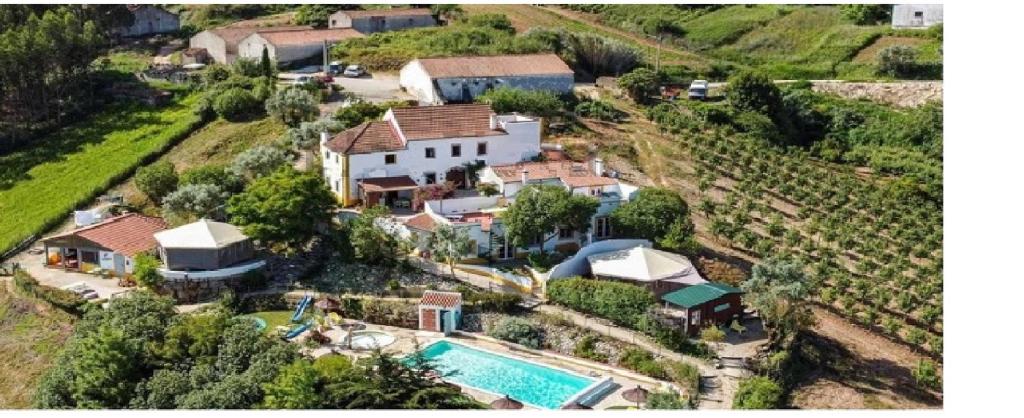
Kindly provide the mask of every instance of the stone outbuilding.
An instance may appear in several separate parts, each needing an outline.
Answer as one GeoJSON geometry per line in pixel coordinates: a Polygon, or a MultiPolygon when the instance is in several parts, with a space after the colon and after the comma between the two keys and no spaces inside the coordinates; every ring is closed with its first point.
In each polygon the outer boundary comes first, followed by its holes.
{"type": "Polygon", "coordinates": [[[311,26],[278,26],[274,27],[228,27],[209,29],[198,33],[189,39],[189,48],[205,49],[210,59],[219,64],[232,64],[238,57],[238,47],[240,42],[254,33],[313,30],[311,26]]]}
{"type": "Polygon", "coordinates": [[[123,37],[135,37],[177,32],[180,28],[180,21],[178,15],[153,5],[125,5],[133,15],[134,21],[132,25],[115,29],[116,34],[123,37]]]}
{"type": "Polygon", "coordinates": [[[448,334],[452,331],[458,329],[461,324],[463,302],[461,293],[455,292],[451,292],[431,291],[429,290],[424,292],[418,307],[419,319],[419,329],[436,332],[441,332],[448,334]]]}
{"type": "Polygon", "coordinates": [[[898,4],[893,6],[892,15],[892,27],[895,29],[924,29],[942,23],[943,19],[943,4],[898,4]]]}
{"type": "Polygon", "coordinates": [[[269,58],[279,64],[285,64],[322,55],[325,45],[329,48],[331,44],[353,38],[363,37],[363,34],[353,29],[346,28],[340,29],[269,31],[252,33],[238,43],[238,57],[259,60],[262,56],[263,50],[267,49],[269,58]]]}
{"type": "Polygon", "coordinates": [[[400,70],[400,86],[409,93],[417,97],[421,104],[468,103],[488,90],[504,86],[526,90],[547,90],[559,95],[572,93],[574,82],[574,71],[555,54],[529,54],[525,55],[477,56],[439,58],[422,58],[411,61],[400,70]]]}
{"type": "Polygon", "coordinates": [[[437,23],[429,8],[395,8],[391,9],[367,10],[341,10],[329,16],[328,28],[350,28],[365,34],[414,28],[436,26],[437,23]]]}

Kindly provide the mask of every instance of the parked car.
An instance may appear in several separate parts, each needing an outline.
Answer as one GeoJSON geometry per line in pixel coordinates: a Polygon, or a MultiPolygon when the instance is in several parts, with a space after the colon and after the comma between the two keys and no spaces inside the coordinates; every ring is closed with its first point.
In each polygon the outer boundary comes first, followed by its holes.
{"type": "Polygon", "coordinates": [[[332,75],[336,75],[340,74],[342,70],[341,67],[341,63],[337,61],[333,61],[329,63],[328,72],[328,73],[332,75]]]}
{"type": "Polygon", "coordinates": [[[366,71],[362,66],[358,65],[350,65],[345,68],[343,74],[345,77],[356,78],[366,75],[366,71]]]}
{"type": "Polygon", "coordinates": [[[314,78],[318,81],[325,84],[329,84],[333,82],[334,81],[334,77],[330,74],[325,74],[321,75],[318,75],[314,78]]]}
{"type": "Polygon", "coordinates": [[[313,81],[313,78],[309,76],[303,75],[294,79],[292,83],[294,85],[302,85],[307,84],[313,81]]]}
{"type": "Polygon", "coordinates": [[[705,80],[694,80],[690,85],[688,89],[688,98],[692,100],[703,100],[707,98],[708,88],[708,82],[705,80]]]}
{"type": "Polygon", "coordinates": [[[97,299],[99,296],[97,292],[91,288],[84,282],[77,282],[62,287],[63,290],[66,290],[74,293],[86,300],[97,299]]]}

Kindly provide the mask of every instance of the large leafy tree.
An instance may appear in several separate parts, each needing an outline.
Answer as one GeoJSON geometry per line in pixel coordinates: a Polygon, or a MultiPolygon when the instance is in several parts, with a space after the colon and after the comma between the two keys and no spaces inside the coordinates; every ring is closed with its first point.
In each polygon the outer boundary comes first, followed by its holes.
{"type": "Polygon", "coordinates": [[[138,379],[142,372],[142,364],[133,359],[140,354],[138,345],[132,343],[130,338],[124,331],[105,326],[81,341],[77,351],[81,358],[73,366],[74,380],[70,382],[72,389],[72,397],[78,406],[88,408],[115,408],[128,403],[134,390],[134,381],[138,379]]]}
{"type": "Polygon", "coordinates": [[[791,260],[775,257],[753,267],[750,279],[742,283],[741,287],[746,293],[745,300],[756,308],[768,326],[771,340],[776,343],[794,335],[813,321],[813,317],[809,309],[809,299],[814,287],[805,273],[802,264],[791,260]]]}
{"type": "MultiPolygon", "coordinates": [[[[524,247],[534,239],[539,237],[546,242],[550,234],[557,233],[557,228],[565,228],[584,233],[589,230],[591,217],[596,213],[599,203],[596,199],[588,196],[574,195],[564,188],[556,185],[530,185],[520,190],[516,195],[516,199],[501,216],[507,234],[512,243],[518,247],[524,247]]],[[[543,244],[540,251],[543,252],[543,244]]]]}
{"type": "Polygon", "coordinates": [[[173,164],[167,161],[161,161],[145,167],[139,168],[135,176],[134,182],[137,188],[154,202],[160,202],[163,197],[177,188],[179,180],[173,164]]]}
{"type": "Polygon", "coordinates": [[[621,76],[618,80],[618,85],[627,92],[627,93],[636,103],[647,103],[652,95],[658,93],[658,76],[652,69],[641,67],[621,76]]]}
{"type": "Polygon", "coordinates": [[[320,406],[321,400],[317,389],[319,377],[317,371],[309,361],[300,359],[282,368],[274,381],[262,386],[265,392],[264,407],[272,409],[311,409],[320,406]]]}
{"type": "Polygon", "coordinates": [[[318,225],[327,221],[336,205],[336,201],[321,179],[316,174],[299,172],[288,166],[284,166],[272,174],[255,180],[241,193],[231,197],[228,202],[227,211],[232,223],[241,226],[245,234],[268,245],[278,245],[294,248],[312,237],[318,225]]]}
{"type": "Polygon", "coordinates": [[[235,175],[248,179],[252,179],[264,176],[274,172],[291,161],[291,156],[284,150],[278,147],[268,145],[252,148],[243,152],[236,156],[231,165],[230,169],[235,175]]]}
{"type": "Polygon", "coordinates": [[[388,215],[387,207],[377,205],[364,210],[358,217],[349,223],[349,235],[351,243],[355,251],[356,258],[365,263],[389,267],[394,266],[399,256],[400,250],[399,242],[394,236],[383,229],[379,223],[382,218],[388,215]]]}
{"type": "Polygon", "coordinates": [[[780,109],[782,95],[781,91],[768,76],[763,73],[748,70],[740,72],[729,78],[726,93],[728,100],[733,107],[742,111],[752,111],[767,115],[772,115],[780,109]]]}
{"type": "Polygon", "coordinates": [[[454,267],[471,249],[471,241],[467,232],[463,229],[454,227],[447,224],[441,224],[436,228],[431,237],[431,252],[434,257],[448,263],[453,278],[455,275],[454,267]]]}
{"type": "Polygon", "coordinates": [[[516,112],[528,115],[544,117],[556,116],[564,107],[564,102],[552,92],[544,90],[536,90],[532,91],[502,86],[495,89],[490,90],[477,97],[476,102],[489,104],[495,112],[500,114],[516,112]]]}
{"type": "Polygon", "coordinates": [[[276,91],[267,101],[265,105],[268,114],[280,120],[290,127],[297,127],[300,123],[314,120],[319,114],[319,109],[317,100],[312,94],[301,88],[293,88],[295,87],[276,91]]]}
{"type": "Polygon", "coordinates": [[[677,193],[665,188],[642,188],[633,200],[615,209],[611,215],[612,224],[616,232],[624,236],[641,238],[656,241],[667,235],[675,222],[688,222],[690,217],[688,205],[677,193]]]}

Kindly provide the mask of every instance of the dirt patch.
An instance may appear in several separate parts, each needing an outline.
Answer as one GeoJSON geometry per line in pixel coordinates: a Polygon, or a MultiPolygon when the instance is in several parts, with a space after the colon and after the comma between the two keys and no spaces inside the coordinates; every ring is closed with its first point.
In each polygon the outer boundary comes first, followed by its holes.
{"type": "Polygon", "coordinates": [[[875,42],[859,51],[857,55],[851,60],[855,63],[868,64],[873,64],[878,62],[878,53],[888,47],[898,45],[916,47],[927,42],[927,39],[912,37],[884,36],[878,38],[875,42]]]}
{"type": "Polygon", "coordinates": [[[942,407],[942,393],[919,388],[911,375],[918,361],[926,357],[857,326],[823,309],[814,308],[817,323],[812,329],[816,345],[824,347],[829,354],[830,366],[814,372],[805,379],[805,383],[793,391],[791,399],[792,405],[799,408],[816,409],[828,409],[937,408],[942,407]]]}
{"type": "Polygon", "coordinates": [[[866,99],[881,103],[902,107],[917,107],[929,102],[942,101],[943,83],[939,81],[906,81],[902,82],[881,83],[861,82],[836,82],[814,83],[813,90],[837,95],[850,99],[866,99]]]}

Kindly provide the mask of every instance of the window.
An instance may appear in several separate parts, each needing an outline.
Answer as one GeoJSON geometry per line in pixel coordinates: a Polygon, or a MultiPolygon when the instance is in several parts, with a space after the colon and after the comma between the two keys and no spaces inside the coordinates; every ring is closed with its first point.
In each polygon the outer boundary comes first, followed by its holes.
{"type": "Polygon", "coordinates": [[[728,303],[724,303],[714,307],[713,311],[717,313],[720,312],[724,311],[730,308],[730,304],[728,303]]]}
{"type": "Polygon", "coordinates": [[[485,142],[481,142],[477,144],[477,155],[480,156],[487,155],[487,143],[485,142]]]}
{"type": "Polygon", "coordinates": [[[566,228],[559,228],[558,233],[559,239],[570,239],[574,237],[574,232],[572,229],[566,228]]]}
{"type": "Polygon", "coordinates": [[[425,172],[424,175],[424,182],[429,185],[431,184],[435,184],[437,181],[436,177],[436,173],[432,172],[425,172]]]}
{"type": "Polygon", "coordinates": [[[436,158],[435,157],[435,148],[431,147],[427,147],[429,148],[425,148],[425,158],[430,159],[436,158]]]}
{"type": "Polygon", "coordinates": [[[608,217],[601,217],[595,219],[595,231],[594,235],[599,238],[605,238],[611,236],[611,225],[608,217]]]}
{"type": "Polygon", "coordinates": [[[325,161],[329,161],[330,157],[330,151],[326,150],[324,152],[324,159],[325,161]]]}
{"type": "Polygon", "coordinates": [[[340,181],[336,180],[334,182],[334,191],[339,192],[340,190],[339,182],[340,181]]]}
{"type": "Polygon", "coordinates": [[[594,188],[590,189],[590,195],[594,197],[600,197],[602,193],[601,189],[599,188],[594,188]]]}
{"type": "Polygon", "coordinates": [[[457,144],[453,144],[452,146],[451,144],[451,156],[454,157],[460,157],[461,155],[461,145],[457,144]]]}
{"type": "Polygon", "coordinates": [[[541,245],[544,241],[544,239],[543,234],[541,234],[531,238],[528,243],[528,246],[536,246],[541,245]]]}
{"type": "Polygon", "coordinates": [[[385,164],[392,165],[392,164],[396,164],[397,160],[397,155],[395,154],[385,154],[385,164]]]}
{"type": "Polygon", "coordinates": [[[693,325],[699,325],[700,323],[700,311],[694,311],[691,320],[690,324],[693,325]]]}
{"type": "Polygon", "coordinates": [[[332,19],[331,22],[330,27],[336,27],[337,25],[337,24],[336,20],[332,19]]]}
{"type": "Polygon", "coordinates": [[[923,11],[915,11],[914,13],[914,17],[917,18],[923,18],[923,11]]]}

